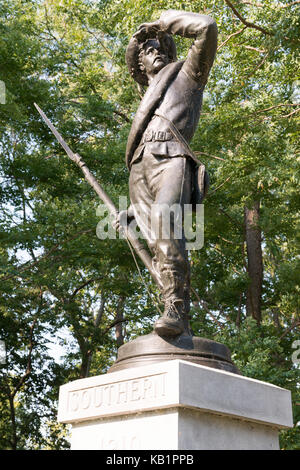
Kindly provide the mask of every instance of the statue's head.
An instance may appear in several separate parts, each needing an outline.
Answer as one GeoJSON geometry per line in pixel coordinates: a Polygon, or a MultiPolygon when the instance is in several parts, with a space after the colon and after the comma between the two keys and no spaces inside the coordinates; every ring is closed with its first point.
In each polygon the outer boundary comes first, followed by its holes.
{"type": "Polygon", "coordinates": [[[132,76],[137,83],[143,86],[147,86],[153,77],[164,67],[169,63],[176,61],[177,57],[175,44],[172,36],[165,33],[160,33],[158,37],[145,39],[143,42],[139,41],[133,36],[130,41],[126,51],[126,60],[129,71],[132,76]]]}

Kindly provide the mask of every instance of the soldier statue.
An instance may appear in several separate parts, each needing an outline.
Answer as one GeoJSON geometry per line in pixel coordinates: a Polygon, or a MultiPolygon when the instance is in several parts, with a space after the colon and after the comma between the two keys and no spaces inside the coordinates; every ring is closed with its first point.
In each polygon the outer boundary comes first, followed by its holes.
{"type": "Polygon", "coordinates": [[[207,190],[207,174],[190,149],[189,144],[195,132],[199,119],[204,89],[214,60],[217,44],[217,27],[215,21],[209,16],[184,11],[168,10],[163,13],[158,21],[142,24],[130,40],[126,53],[126,61],[131,75],[141,88],[148,87],[142,99],[132,124],[128,139],[126,153],[126,163],[130,172],[129,185],[131,206],[128,210],[128,217],[134,217],[147,242],[152,255],[152,264],[159,277],[164,304],[164,312],[154,325],[154,331],[161,336],[174,337],[188,330],[189,293],[190,289],[190,267],[183,228],[181,237],[175,237],[176,217],[170,218],[169,237],[163,237],[160,229],[164,215],[164,208],[178,204],[182,207],[186,204],[201,203],[207,190]],[[177,61],[176,48],[172,35],[177,35],[194,40],[184,61],[177,61]]]}
{"type": "Polygon", "coordinates": [[[108,371],[112,372],[168,360],[181,359],[198,364],[240,374],[231,360],[229,349],[225,345],[192,334],[189,324],[190,290],[190,267],[183,225],[179,218],[184,219],[184,206],[196,207],[202,202],[207,190],[208,178],[204,165],[197,160],[189,145],[199,120],[204,90],[217,48],[217,25],[210,16],[183,11],[169,10],[163,13],[158,21],[142,24],[130,40],[126,53],[126,60],[130,73],[140,88],[148,87],[136,112],[128,138],[126,153],[126,162],[130,172],[129,187],[131,204],[127,211],[118,212],[113,202],[90,172],[80,155],[73,152],[41,109],[35,104],[38,111],[68,155],[81,169],[86,179],[109,210],[115,227],[125,233],[128,242],[148,269],[163,295],[164,309],[154,326],[154,332],[137,338],[120,347],[116,361],[108,371]],[[193,42],[184,61],[177,61],[174,35],[191,38],[193,42]],[[148,248],[137,236],[134,227],[136,223],[147,242],[148,248]],[[169,218],[167,236],[163,228],[166,214],[169,218]],[[181,210],[177,213],[170,210],[178,206],[181,210]],[[134,219],[134,224],[130,223],[130,219],[134,219]]]}

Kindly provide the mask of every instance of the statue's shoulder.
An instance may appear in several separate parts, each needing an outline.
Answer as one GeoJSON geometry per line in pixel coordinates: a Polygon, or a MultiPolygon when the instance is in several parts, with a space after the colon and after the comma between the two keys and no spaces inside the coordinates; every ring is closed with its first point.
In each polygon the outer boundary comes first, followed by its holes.
{"type": "Polygon", "coordinates": [[[178,62],[173,62],[165,66],[156,76],[149,85],[147,90],[141,102],[141,107],[144,108],[149,102],[161,97],[170,83],[176,76],[182,67],[185,61],[176,61],[178,62]]]}
{"type": "Polygon", "coordinates": [[[172,62],[168,64],[160,71],[152,82],[149,87],[149,89],[152,84],[156,87],[159,82],[165,82],[163,81],[168,80],[169,77],[173,78],[173,76],[177,74],[182,67],[184,63],[184,61],[175,61],[177,62],[172,62]]]}

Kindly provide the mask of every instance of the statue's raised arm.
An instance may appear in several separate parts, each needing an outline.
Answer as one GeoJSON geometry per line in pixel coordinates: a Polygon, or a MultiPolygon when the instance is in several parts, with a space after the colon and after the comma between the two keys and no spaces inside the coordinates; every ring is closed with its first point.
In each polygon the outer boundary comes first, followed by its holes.
{"type": "MultiPolygon", "coordinates": [[[[134,42],[141,44],[147,40],[154,37],[158,38],[163,48],[166,49],[166,55],[169,61],[173,61],[176,56],[176,50],[175,45],[167,35],[178,35],[188,38],[194,38],[195,40],[189,51],[183,70],[196,80],[200,81],[205,85],[210,70],[213,64],[214,58],[216,53],[218,32],[216,23],[212,17],[205,15],[189,12],[174,10],[168,10],[163,12],[159,20],[149,23],[142,24],[133,36],[127,51],[128,60],[134,42]]],[[[140,67],[135,65],[132,67],[131,72],[136,80],[141,84],[148,84],[148,77],[142,77],[140,73],[140,67]],[[140,77],[134,75],[138,70],[140,77]]]]}
{"type": "Polygon", "coordinates": [[[205,85],[216,54],[218,32],[216,22],[210,16],[188,12],[184,12],[175,10],[167,10],[161,16],[159,22],[161,26],[161,30],[169,34],[175,35],[179,35],[186,38],[196,38],[190,49],[182,69],[186,73],[190,75],[194,79],[205,85]]]}

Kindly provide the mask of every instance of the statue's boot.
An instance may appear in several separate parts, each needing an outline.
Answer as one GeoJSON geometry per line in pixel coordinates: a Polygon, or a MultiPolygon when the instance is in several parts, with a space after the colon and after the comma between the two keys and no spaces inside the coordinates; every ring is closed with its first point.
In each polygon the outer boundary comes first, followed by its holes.
{"type": "Polygon", "coordinates": [[[176,336],[181,334],[185,329],[184,319],[185,315],[184,288],[184,279],[175,272],[168,270],[161,273],[161,279],[163,286],[163,293],[165,301],[165,307],[163,315],[157,320],[154,326],[154,331],[161,336],[176,336]]]}
{"type": "Polygon", "coordinates": [[[174,299],[168,299],[165,304],[165,309],[163,315],[156,322],[154,326],[154,331],[160,336],[176,336],[181,334],[184,330],[183,311],[184,303],[182,300],[174,299]]]}

